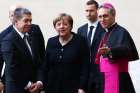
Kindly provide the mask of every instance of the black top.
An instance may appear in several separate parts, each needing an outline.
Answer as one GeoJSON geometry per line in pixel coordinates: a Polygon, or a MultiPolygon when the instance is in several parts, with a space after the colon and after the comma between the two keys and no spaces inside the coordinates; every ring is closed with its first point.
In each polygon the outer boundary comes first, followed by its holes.
{"type": "MultiPolygon", "coordinates": [[[[66,45],[62,46],[59,41],[59,36],[56,36],[49,39],[48,42],[46,49],[46,59],[45,64],[46,62],[45,68],[47,68],[47,84],[49,87],[49,83],[51,85],[52,83],[50,83],[48,82],[55,81],[57,81],[53,84],[60,83],[57,85],[60,85],[62,80],[62,82],[65,81],[74,80],[79,83],[77,84],[79,88],[84,88],[88,85],[86,85],[87,81],[88,71],[88,65],[90,61],[89,54],[88,45],[85,39],[85,38],[82,37],[73,33],[72,32],[73,36],[72,40],[69,41],[66,45]]],[[[74,84],[73,87],[75,86],[74,84]]]]}

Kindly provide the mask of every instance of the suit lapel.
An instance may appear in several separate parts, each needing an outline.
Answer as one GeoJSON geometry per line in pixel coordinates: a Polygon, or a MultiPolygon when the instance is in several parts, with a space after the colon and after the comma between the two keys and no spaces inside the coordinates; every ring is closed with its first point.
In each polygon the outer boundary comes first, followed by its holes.
{"type": "Polygon", "coordinates": [[[33,44],[36,44],[34,32],[35,31],[31,30],[27,33],[29,33],[29,43],[31,47],[32,53],[33,58],[35,55],[33,54],[37,53],[34,51],[36,50],[35,47],[37,47],[33,44]]]}
{"type": "Polygon", "coordinates": [[[92,43],[92,47],[96,41],[97,40],[98,40],[102,37],[100,36],[103,30],[99,22],[95,31],[94,37],[92,43]]]}
{"type": "MultiPolygon", "coordinates": [[[[101,32],[102,28],[99,22],[95,31],[94,37],[92,41],[92,46],[94,43],[94,41],[95,43],[97,39],[101,37],[99,36],[101,32]]],[[[86,24],[83,28],[83,34],[87,39],[88,28],[88,24],[86,24]]]]}
{"type": "Polygon", "coordinates": [[[31,54],[26,44],[19,34],[14,30],[13,29],[14,36],[14,40],[15,38],[14,43],[17,47],[22,53],[30,58],[32,58],[31,54]]]}
{"type": "Polygon", "coordinates": [[[88,24],[86,24],[83,28],[83,34],[87,39],[88,28],[88,24]]]}

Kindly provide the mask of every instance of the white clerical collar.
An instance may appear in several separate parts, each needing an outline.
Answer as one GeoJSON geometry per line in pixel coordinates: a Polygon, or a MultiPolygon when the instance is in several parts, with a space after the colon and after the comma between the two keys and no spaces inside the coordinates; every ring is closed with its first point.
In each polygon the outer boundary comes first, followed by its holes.
{"type": "MultiPolygon", "coordinates": [[[[116,24],[116,22],[114,22],[109,28],[116,24]]],[[[109,31],[108,28],[105,28],[105,31],[108,32],[109,31]]]]}
{"type": "Polygon", "coordinates": [[[108,29],[106,27],[105,32],[108,32],[108,29]]]}

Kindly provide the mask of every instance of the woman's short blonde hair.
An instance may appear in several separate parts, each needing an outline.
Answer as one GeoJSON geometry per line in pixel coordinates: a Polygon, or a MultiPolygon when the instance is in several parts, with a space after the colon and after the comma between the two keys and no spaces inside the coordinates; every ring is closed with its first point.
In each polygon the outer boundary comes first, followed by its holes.
{"type": "Polygon", "coordinates": [[[61,20],[67,19],[72,29],[73,25],[73,17],[72,19],[71,15],[64,13],[60,13],[53,21],[53,25],[55,28],[56,23],[61,20]]]}

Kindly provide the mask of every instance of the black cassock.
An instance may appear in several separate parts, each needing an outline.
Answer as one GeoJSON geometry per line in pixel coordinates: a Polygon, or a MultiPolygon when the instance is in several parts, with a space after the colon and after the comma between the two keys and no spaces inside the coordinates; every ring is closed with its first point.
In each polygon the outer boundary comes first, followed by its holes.
{"type": "MultiPolygon", "coordinates": [[[[109,34],[105,42],[104,42],[111,50],[110,54],[108,54],[112,56],[104,56],[107,57],[110,59],[110,63],[113,64],[117,64],[118,68],[119,68],[118,71],[119,93],[136,93],[131,79],[128,71],[128,63],[129,61],[133,61],[139,59],[138,53],[132,38],[131,37],[128,31],[127,30],[116,23],[117,24],[115,24],[109,28],[107,33],[109,33],[109,34]]],[[[104,91],[105,90],[105,75],[103,74],[104,77],[102,86],[104,89],[101,89],[104,91]]],[[[115,91],[114,93],[116,93],[115,91]]]]}

